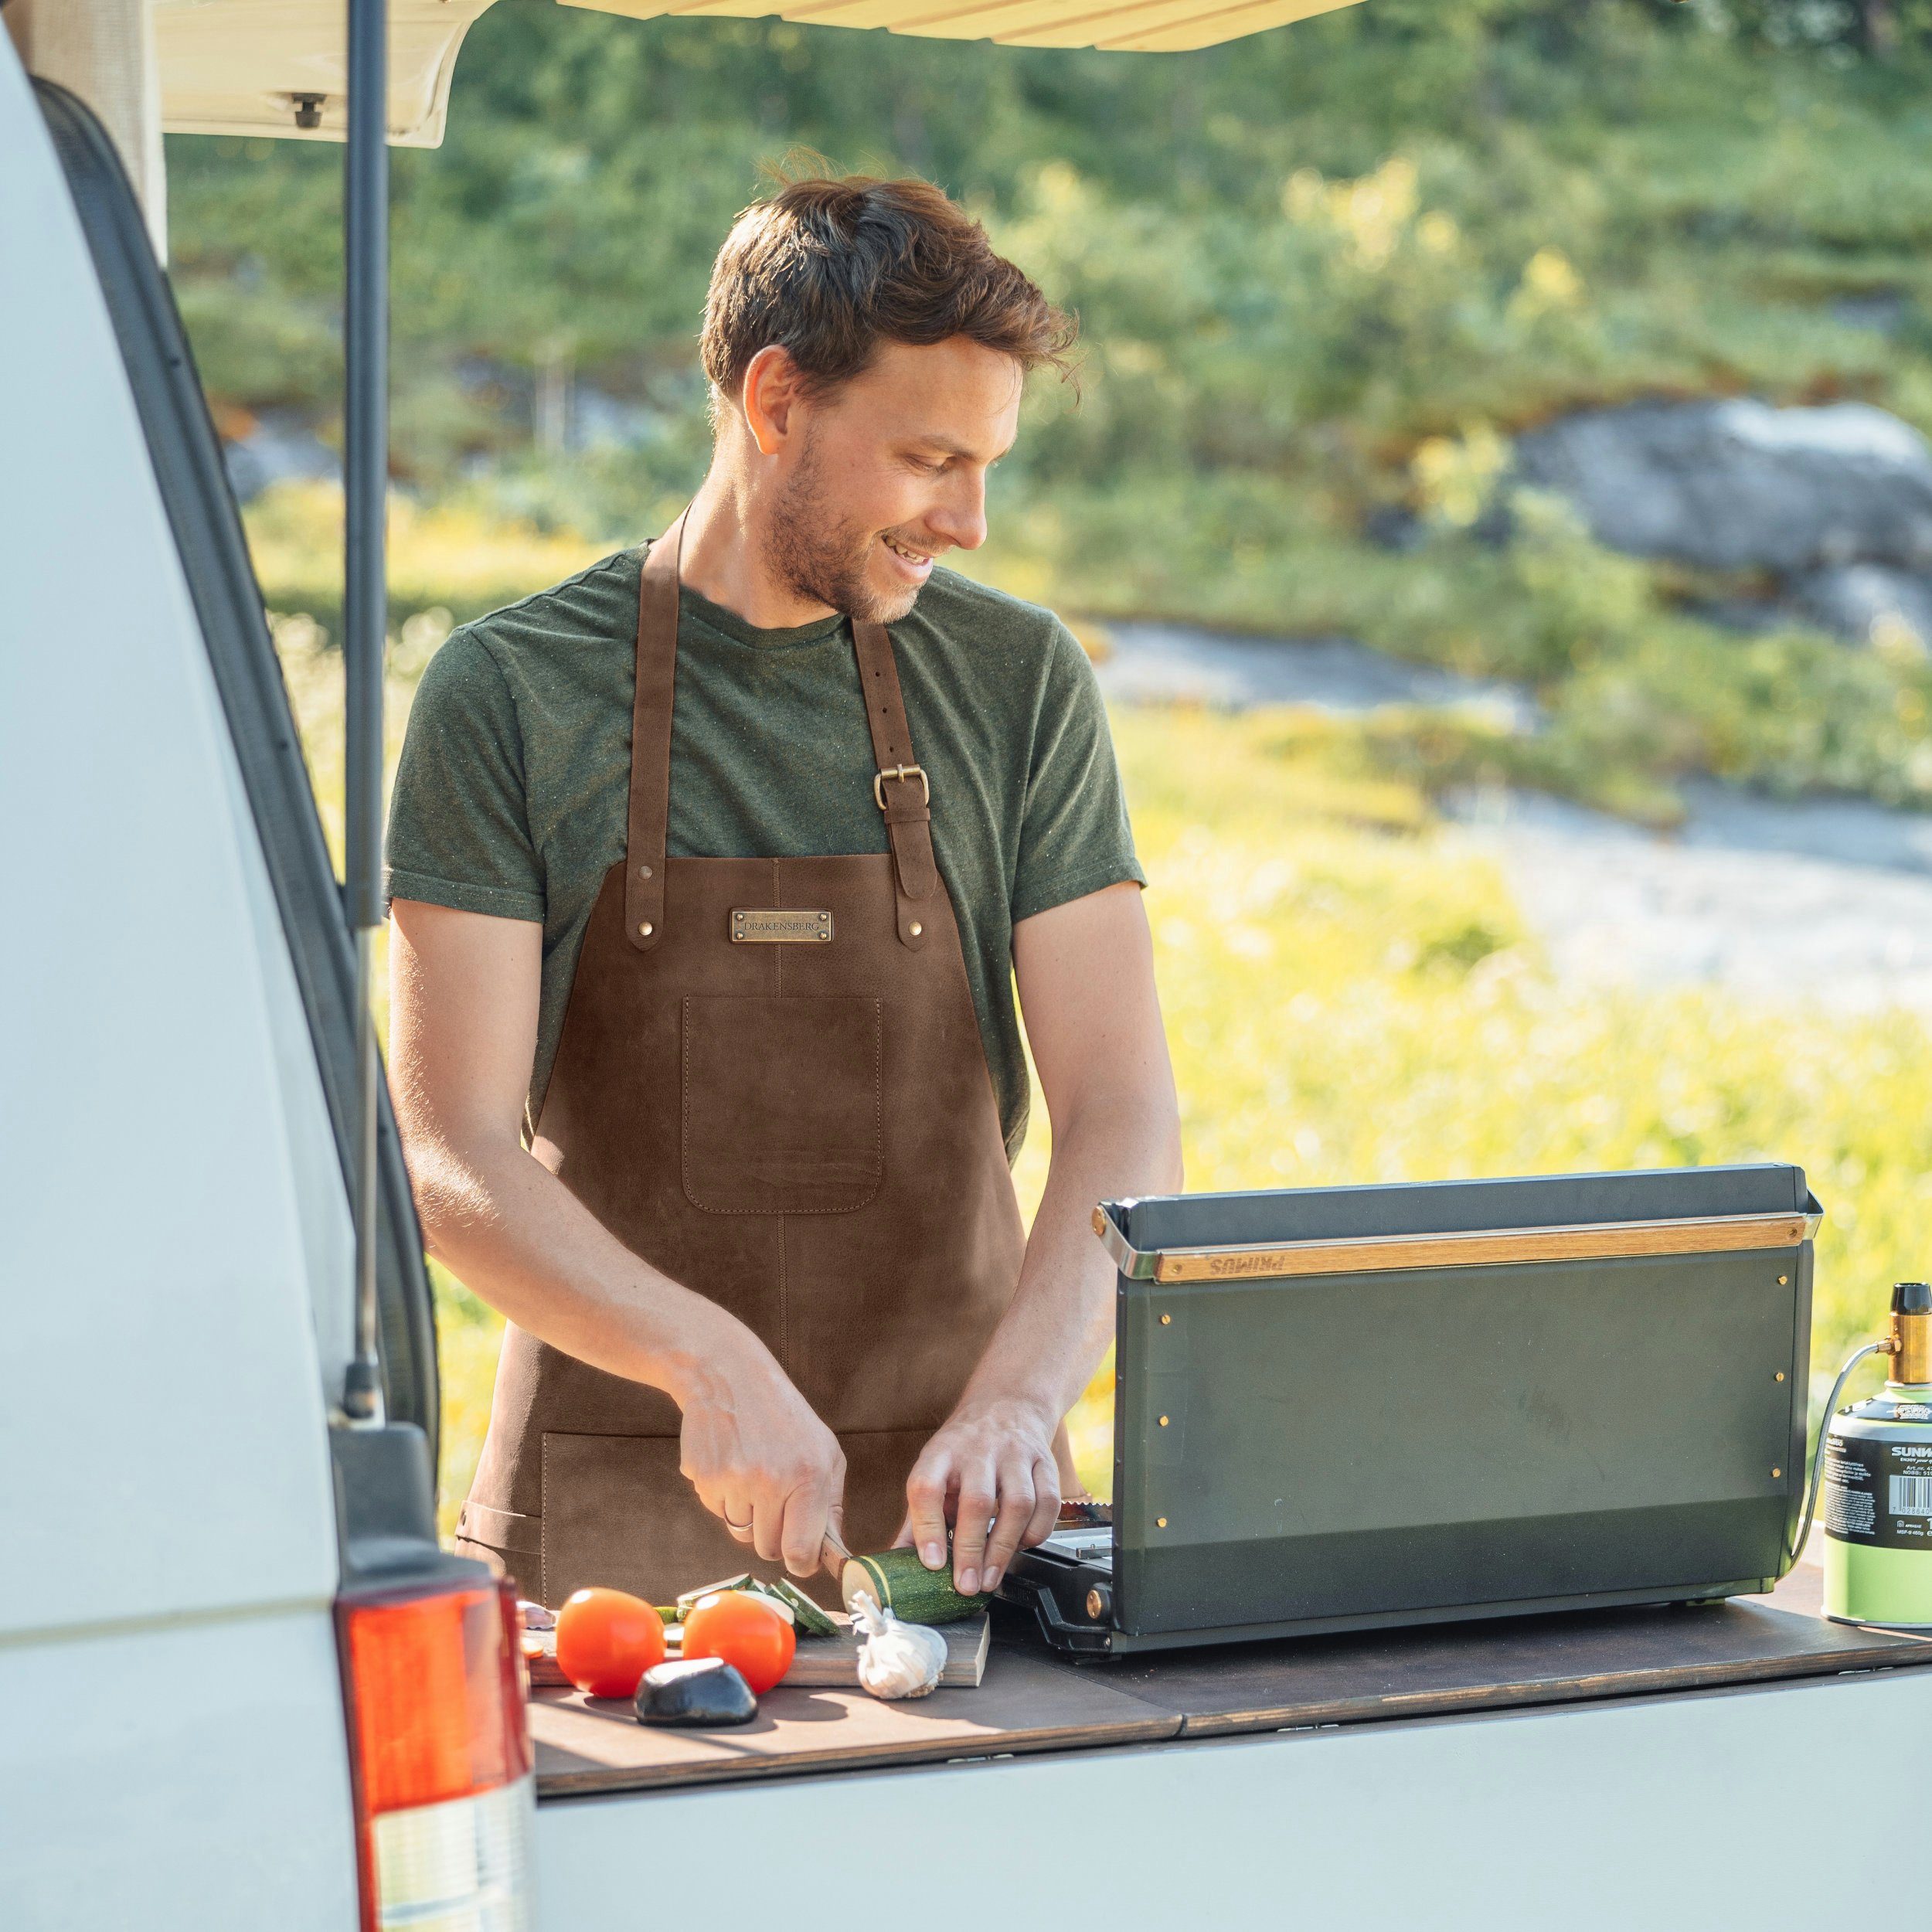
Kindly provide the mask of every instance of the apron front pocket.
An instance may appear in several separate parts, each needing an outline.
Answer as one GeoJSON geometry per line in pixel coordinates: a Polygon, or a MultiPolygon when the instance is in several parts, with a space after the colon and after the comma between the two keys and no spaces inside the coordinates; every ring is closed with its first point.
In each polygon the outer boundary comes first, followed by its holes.
{"type": "Polygon", "coordinates": [[[862,1207],[877,1193],[882,1175],[882,1019],[880,1002],[860,996],[688,995],[682,1002],[682,1175],[685,1196],[700,1210],[716,1213],[842,1213],[862,1207]]]}

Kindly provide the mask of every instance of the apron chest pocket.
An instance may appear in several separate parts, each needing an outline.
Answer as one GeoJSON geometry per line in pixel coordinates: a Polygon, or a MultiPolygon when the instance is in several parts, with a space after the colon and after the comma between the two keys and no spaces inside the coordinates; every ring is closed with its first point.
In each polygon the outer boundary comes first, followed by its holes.
{"type": "Polygon", "coordinates": [[[879,1000],[855,996],[689,995],[682,1003],[682,1177],[686,1198],[701,1211],[717,1213],[840,1213],[863,1207],[877,1192],[883,1172],[881,1114],[882,1013],[879,1000]]]}

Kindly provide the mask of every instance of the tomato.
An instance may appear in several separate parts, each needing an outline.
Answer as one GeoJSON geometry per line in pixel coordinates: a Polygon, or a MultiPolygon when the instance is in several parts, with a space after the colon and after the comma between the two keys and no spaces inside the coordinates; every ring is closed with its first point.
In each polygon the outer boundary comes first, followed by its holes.
{"type": "Polygon", "coordinates": [[[761,1696],[781,1681],[792,1663],[797,1641],[793,1625],[776,1608],[756,1597],[743,1592],[726,1591],[702,1598],[687,1614],[684,1624],[683,1657],[716,1657],[736,1667],[754,1694],[761,1696]]]}
{"type": "Polygon", "coordinates": [[[570,1681],[591,1696],[611,1698],[632,1698],[645,1671],[664,1660],[666,1646],[662,1620],[655,1607],[628,1594],[608,1588],[586,1588],[573,1594],[556,1614],[556,1658],[559,1668],[570,1681]]]}

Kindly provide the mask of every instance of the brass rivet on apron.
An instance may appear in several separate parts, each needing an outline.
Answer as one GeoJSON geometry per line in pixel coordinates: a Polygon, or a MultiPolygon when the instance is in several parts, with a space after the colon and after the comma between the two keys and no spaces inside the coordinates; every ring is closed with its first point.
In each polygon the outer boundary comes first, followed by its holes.
{"type": "Polygon", "coordinates": [[[638,930],[641,936],[648,937],[651,936],[654,929],[651,922],[647,920],[641,923],[638,930]]]}
{"type": "Polygon", "coordinates": [[[923,931],[923,926],[920,922],[914,921],[910,926],[909,930],[911,935],[915,937],[920,936],[923,931]]]}
{"type": "Polygon", "coordinates": [[[1158,1426],[1164,1428],[1169,1426],[1170,1419],[1168,1416],[1163,1414],[1158,1417],[1158,1426]]]}
{"type": "Polygon", "coordinates": [[[1777,1277],[1777,1284],[1780,1287],[1788,1285],[1788,1279],[1786,1275],[1781,1274],[1777,1277]]]}
{"type": "Polygon", "coordinates": [[[1165,1529],[1168,1526],[1168,1519],[1164,1516],[1156,1518],[1156,1525],[1157,1528],[1165,1529]]]}
{"type": "Polygon", "coordinates": [[[1782,1383],[1785,1379],[1784,1372],[1780,1371],[1774,1374],[1774,1382],[1782,1383]]]}
{"type": "Polygon", "coordinates": [[[1171,1315],[1164,1313],[1160,1317],[1161,1326],[1171,1325],[1172,1318],[1171,1315]]]}
{"type": "Polygon", "coordinates": [[[1774,1467],[1770,1473],[1773,1479],[1781,1479],[1782,1473],[1781,1468],[1774,1467]]]}
{"type": "Polygon", "coordinates": [[[652,867],[647,864],[639,866],[639,877],[648,879],[652,875],[652,867]]]}

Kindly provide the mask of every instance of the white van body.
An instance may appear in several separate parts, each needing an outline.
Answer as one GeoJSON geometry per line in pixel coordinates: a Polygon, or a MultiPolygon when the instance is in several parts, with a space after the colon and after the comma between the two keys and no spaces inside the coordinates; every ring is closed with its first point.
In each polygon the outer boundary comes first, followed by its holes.
{"type": "MultiPolygon", "coordinates": [[[[0,1923],[11,1932],[352,1932],[360,1919],[349,1764],[332,1610],[342,1577],[327,1430],[349,1342],[349,1209],[290,952],[154,468],[76,212],[19,62],[0,36],[0,874],[8,897],[0,973],[5,1131],[0,1162],[1,1466],[7,1483],[0,1589],[0,1923]]],[[[1220,1920],[1430,1928],[1808,1923],[1846,1906],[1845,1871],[1804,1849],[1825,1767],[1868,1761],[1852,1801],[1860,1845],[1896,1857],[1923,1840],[1925,1778],[1901,1740],[1932,1735],[1932,1669],[1495,1715],[546,1802],[538,1811],[536,1922],[577,1932],[766,1915],[798,1932],[850,1926],[855,1892],[975,1917],[1076,1907],[1114,1932],[1220,1920]]]]}
{"type": "Polygon", "coordinates": [[[189,1928],[356,1924],[349,1768],[332,1612],[338,1577],[325,1391],[340,1374],[348,1338],[350,1219],[308,1031],[199,632],[95,273],[26,77],[0,36],[0,540],[5,560],[0,631],[0,832],[9,901],[0,974],[6,1125],[0,1165],[0,1249],[7,1369],[0,1408],[0,1468],[9,1471],[0,1629],[0,1923],[189,1928]],[[231,1893],[207,1884],[220,1871],[249,1874],[231,1893]]]}

